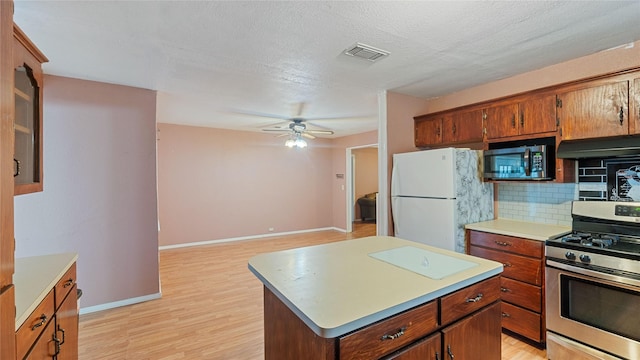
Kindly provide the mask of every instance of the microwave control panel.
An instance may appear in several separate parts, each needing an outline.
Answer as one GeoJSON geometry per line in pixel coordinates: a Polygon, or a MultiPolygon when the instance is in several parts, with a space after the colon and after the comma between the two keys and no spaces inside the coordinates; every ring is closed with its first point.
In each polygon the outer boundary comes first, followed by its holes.
{"type": "Polygon", "coordinates": [[[540,152],[534,152],[531,157],[532,158],[531,165],[531,171],[539,172],[544,171],[543,160],[544,162],[543,154],[540,152]]]}

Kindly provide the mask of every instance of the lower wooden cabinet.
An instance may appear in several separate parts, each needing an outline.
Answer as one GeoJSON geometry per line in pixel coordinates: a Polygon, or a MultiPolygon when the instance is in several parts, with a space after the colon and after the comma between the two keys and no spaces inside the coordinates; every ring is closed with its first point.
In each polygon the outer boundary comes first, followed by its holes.
{"type": "Polygon", "coordinates": [[[78,324],[77,293],[76,285],[74,284],[71,290],[56,312],[56,322],[55,335],[60,342],[56,360],[78,360],[78,324]]]}
{"type": "Polygon", "coordinates": [[[483,232],[479,231],[469,230],[467,235],[468,241],[467,247],[469,254],[503,263],[504,269],[501,279],[500,290],[502,305],[502,327],[539,343],[545,343],[546,329],[544,302],[544,242],[540,241],[483,232]]]}
{"type": "Polygon", "coordinates": [[[443,355],[442,359],[478,359],[480,354],[482,359],[501,359],[501,343],[500,338],[496,339],[496,334],[501,334],[501,305],[499,301],[493,304],[472,315],[465,318],[442,330],[443,336],[443,355]]]}
{"type": "Polygon", "coordinates": [[[501,321],[500,276],[495,276],[421,305],[336,338],[324,338],[316,334],[274,294],[268,288],[264,288],[264,308],[265,360],[307,359],[330,360],[378,359],[385,360],[464,359],[475,359],[481,353],[483,360],[501,360],[501,321]]]}
{"type": "Polygon", "coordinates": [[[28,318],[16,332],[16,347],[18,360],[44,360],[48,359],[61,360],[78,360],[78,305],[76,277],[76,267],[74,263],[31,314],[28,318]]]}

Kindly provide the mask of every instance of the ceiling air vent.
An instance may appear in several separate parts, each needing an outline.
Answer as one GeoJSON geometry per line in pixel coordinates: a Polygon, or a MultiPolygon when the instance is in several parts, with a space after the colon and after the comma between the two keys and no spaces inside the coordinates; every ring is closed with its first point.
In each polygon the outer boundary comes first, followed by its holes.
{"type": "Polygon", "coordinates": [[[357,43],[346,50],[345,50],[344,54],[351,56],[368,60],[374,62],[385,57],[389,55],[389,52],[379,49],[361,43],[357,43]]]}

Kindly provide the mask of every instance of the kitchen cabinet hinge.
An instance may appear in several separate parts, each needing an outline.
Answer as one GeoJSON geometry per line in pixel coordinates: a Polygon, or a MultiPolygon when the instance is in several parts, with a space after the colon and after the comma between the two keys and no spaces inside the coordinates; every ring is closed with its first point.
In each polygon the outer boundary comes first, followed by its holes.
{"type": "Polygon", "coordinates": [[[556,107],[558,108],[562,108],[562,100],[558,98],[557,97],[556,103],[556,107]]]}

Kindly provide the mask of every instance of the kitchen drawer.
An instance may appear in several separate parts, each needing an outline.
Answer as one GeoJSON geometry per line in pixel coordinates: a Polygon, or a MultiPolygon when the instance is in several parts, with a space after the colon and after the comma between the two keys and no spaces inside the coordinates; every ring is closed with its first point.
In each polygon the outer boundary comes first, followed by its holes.
{"type": "Polygon", "coordinates": [[[501,277],[501,298],[502,300],[536,312],[541,312],[542,302],[542,291],[541,287],[536,286],[504,277],[501,277]]]}
{"type": "Polygon", "coordinates": [[[541,259],[536,259],[485,248],[474,246],[470,246],[470,254],[476,256],[500,262],[504,265],[504,270],[502,276],[526,282],[534,285],[541,286],[542,284],[542,280],[543,264],[541,259]]]}
{"type": "Polygon", "coordinates": [[[541,259],[544,253],[544,242],[496,234],[474,231],[470,231],[469,235],[471,244],[500,250],[541,259]]]}
{"type": "Polygon", "coordinates": [[[502,327],[509,330],[526,337],[537,342],[544,342],[543,336],[541,333],[541,315],[537,313],[515,306],[505,302],[502,302],[501,306],[502,312],[502,327]]]}
{"type": "Polygon", "coordinates": [[[441,320],[441,325],[446,325],[475,311],[494,302],[500,298],[500,277],[497,276],[473,285],[472,285],[440,298],[441,320]]]}
{"type": "Polygon", "coordinates": [[[17,359],[23,359],[31,347],[50,321],[52,320],[54,313],[54,299],[53,288],[33,312],[29,316],[16,332],[16,345],[17,359]]]}
{"type": "Polygon", "coordinates": [[[56,284],[55,287],[55,306],[56,310],[58,309],[76,282],[76,264],[75,261],[72,265],[56,284]]]}
{"type": "Polygon", "coordinates": [[[427,359],[440,359],[441,349],[442,345],[441,344],[442,341],[440,332],[436,332],[435,334],[417,342],[384,358],[384,360],[404,360],[427,359]]]}
{"type": "Polygon", "coordinates": [[[377,359],[417,340],[436,330],[438,326],[438,308],[437,301],[432,301],[390,318],[381,321],[341,337],[339,343],[340,359],[377,359]]]}

